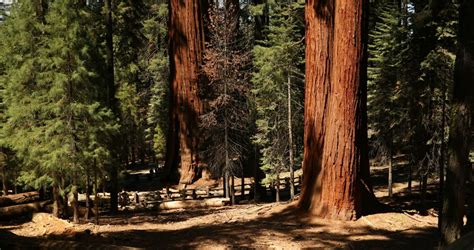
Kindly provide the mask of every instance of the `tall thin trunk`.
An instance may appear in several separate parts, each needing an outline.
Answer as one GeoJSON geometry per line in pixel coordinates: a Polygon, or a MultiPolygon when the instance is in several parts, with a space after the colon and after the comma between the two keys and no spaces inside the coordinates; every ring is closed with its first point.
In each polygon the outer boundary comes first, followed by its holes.
{"type": "Polygon", "coordinates": [[[95,223],[97,225],[99,225],[99,202],[100,202],[98,194],[98,176],[96,168],[94,171],[94,185],[93,189],[94,197],[94,205],[95,223]]]}
{"type": "Polygon", "coordinates": [[[280,175],[278,172],[276,179],[276,186],[275,184],[276,194],[275,199],[277,203],[280,202],[280,175]]]}
{"type": "Polygon", "coordinates": [[[231,189],[230,187],[231,195],[231,204],[234,205],[236,204],[235,197],[235,178],[232,174],[231,179],[231,189]]]}
{"type": "Polygon", "coordinates": [[[78,192],[78,188],[75,180],[72,188],[73,200],[72,199],[73,211],[73,222],[75,223],[79,223],[79,209],[78,192]]]}
{"type": "Polygon", "coordinates": [[[390,144],[389,154],[389,158],[388,163],[389,161],[388,176],[388,196],[391,197],[393,196],[393,143],[390,144]]]}
{"type": "Polygon", "coordinates": [[[241,200],[244,200],[245,196],[245,176],[243,167],[241,164],[241,200]]]}
{"type": "Polygon", "coordinates": [[[257,201],[258,199],[258,185],[259,187],[258,178],[258,167],[257,152],[257,148],[254,144],[254,158],[253,171],[254,169],[253,176],[254,183],[253,188],[253,195],[254,201],[257,201]]]}
{"type": "MultiPolygon", "coordinates": [[[[64,196],[62,196],[62,209],[63,215],[62,213],[63,218],[69,218],[69,214],[68,207],[69,207],[68,200],[68,196],[65,192],[64,196]]],[[[61,177],[61,186],[64,191],[65,188],[65,181],[64,177],[61,177]]]]}
{"type": "Polygon", "coordinates": [[[86,185],[85,189],[86,201],[86,211],[84,217],[87,221],[88,220],[90,219],[91,209],[90,192],[89,185],[90,187],[90,172],[88,171],[86,171],[86,185]]]}
{"type": "MultiPolygon", "coordinates": [[[[112,0],[104,0],[105,13],[106,31],[105,37],[106,39],[106,52],[107,70],[106,74],[107,80],[107,103],[108,107],[112,110],[115,116],[119,115],[117,104],[117,100],[115,96],[116,91],[114,73],[115,69],[114,68],[113,31],[114,31],[113,20],[112,0]]],[[[115,213],[118,209],[118,172],[116,162],[110,164],[108,168],[110,177],[110,210],[115,213]]],[[[111,142],[111,145],[110,145],[113,157],[117,160],[121,158],[117,157],[118,149],[114,142],[111,142]]]]}
{"type": "Polygon", "coordinates": [[[470,0],[463,0],[460,7],[460,15],[458,39],[458,50],[455,69],[455,78],[452,98],[451,113],[452,116],[450,124],[448,147],[448,161],[443,201],[442,224],[440,225],[443,243],[449,244],[460,237],[463,224],[463,218],[465,214],[465,201],[466,177],[470,172],[469,152],[470,150],[472,122],[472,117],[474,97],[474,64],[472,57],[474,54],[474,21],[474,2],[470,0]]]}
{"type": "Polygon", "coordinates": [[[446,98],[447,86],[443,86],[442,114],[442,118],[441,147],[440,152],[439,175],[439,190],[438,197],[439,201],[438,208],[438,225],[441,225],[443,216],[442,212],[443,208],[443,194],[444,190],[445,168],[445,152],[446,144],[445,140],[446,130],[446,98]]]}
{"type": "Polygon", "coordinates": [[[293,200],[295,195],[294,176],[294,159],[293,142],[292,121],[292,109],[291,104],[292,100],[291,91],[292,86],[291,81],[291,76],[289,72],[288,71],[287,91],[287,95],[288,115],[288,132],[289,160],[290,166],[289,164],[290,176],[290,199],[293,200]]]}
{"type": "Polygon", "coordinates": [[[353,220],[378,206],[369,180],[368,147],[367,137],[366,76],[367,59],[366,55],[367,33],[367,14],[368,2],[364,0],[330,0],[324,1],[306,0],[306,77],[305,100],[304,155],[304,179],[300,205],[304,209],[318,216],[346,220],[353,220]]]}
{"type": "Polygon", "coordinates": [[[225,172],[224,178],[225,184],[224,182],[225,188],[225,198],[230,198],[230,186],[229,179],[230,177],[229,172],[227,169],[225,172]]]}
{"type": "Polygon", "coordinates": [[[223,197],[226,198],[227,198],[226,195],[226,177],[225,173],[222,173],[222,177],[223,193],[223,197]]]}
{"type": "Polygon", "coordinates": [[[204,40],[204,33],[201,1],[193,1],[171,0],[169,5],[170,9],[169,32],[170,46],[171,98],[170,123],[171,121],[167,145],[166,165],[165,167],[168,171],[172,171],[178,166],[179,159],[178,152],[180,152],[180,178],[179,182],[182,184],[189,184],[195,181],[198,162],[198,118],[202,111],[202,106],[198,91],[199,87],[199,83],[202,79],[202,75],[200,72],[203,60],[204,40]],[[169,141],[177,138],[177,142],[169,141]]]}

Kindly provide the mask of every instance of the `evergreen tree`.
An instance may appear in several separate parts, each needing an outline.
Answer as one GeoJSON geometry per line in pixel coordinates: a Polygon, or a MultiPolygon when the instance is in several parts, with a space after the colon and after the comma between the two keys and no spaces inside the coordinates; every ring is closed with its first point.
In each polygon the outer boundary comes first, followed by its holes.
{"type": "Polygon", "coordinates": [[[168,107],[169,104],[168,99],[169,95],[168,86],[169,78],[168,37],[167,33],[168,31],[168,6],[167,1],[150,1],[147,16],[143,22],[143,32],[146,39],[144,52],[141,57],[141,68],[144,69],[141,75],[141,79],[149,85],[149,99],[146,118],[147,122],[146,135],[148,140],[153,142],[154,157],[160,160],[164,160],[166,147],[166,139],[165,135],[168,131],[167,117],[169,112],[168,107]]]}
{"type": "MultiPolygon", "coordinates": [[[[19,60],[7,71],[7,117],[8,139],[14,149],[33,167],[29,174],[35,176],[35,185],[42,179],[42,186],[46,183],[51,184],[57,193],[59,187],[63,197],[68,189],[73,191],[74,221],[78,222],[77,191],[82,181],[81,177],[86,167],[94,157],[106,158],[108,154],[100,138],[100,133],[108,133],[116,129],[109,110],[102,107],[97,100],[98,89],[94,81],[97,77],[95,70],[89,63],[93,49],[87,28],[93,26],[89,23],[90,16],[83,3],[72,0],[68,1],[56,1],[51,3],[42,23],[36,24],[39,34],[45,34],[40,41],[35,41],[34,45],[40,45],[36,50],[25,53],[10,51],[12,57],[23,58],[27,55],[32,55],[30,61],[19,60]],[[21,74],[29,77],[17,77],[21,74]]],[[[20,33],[15,29],[11,43],[17,43],[18,36],[32,35],[30,30],[20,33]]],[[[57,215],[59,201],[55,200],[55,210],[57,215]]],[[[12,24],[22,20],[12,17],[12,24]]],[[[25,44],[25,48],[33,45],[30,40],[25,44]]],[[[20,4],[22,14],[26,7],[20,4]]]]}
{"type": "MultiPolygon", "coordinates": [[[[256,122],[257,130],[254,140],[261,150],[261,167],[267,175],[264,183],[276,185],[279,180],[279,173],[289,167],[292,172],[296,154],[298,157],[302,151],[302,133],[303,107],[302,107],[304,75],[302,71],[304,48],[301,31],[302,25],[299,13],[304,7],[304,1],[277,1],[269,5],[270,13],[270,21],[266,35],[268,39],[258,42],[262,45],[257,45],[254,49],[254,65],[257,70],[254,74],[252,92],[255,96],[255,101],[257,112],[257,118],[256,122]],[[296,138],[297,145],[293,141],[293,134],[296,138]],[[291,129],[293,124],[295,129],[291,129]]],[[[293,178],[289,179],[293,184],[293,178]]]]}
{"type": "Polygon", "coordinates": [[[221,6],[217,5],[210,8],[209,13],[209,39],[204,56],[205,63],[203,69],[209,81],[202,82],[202,99],[206,108],[200,118],[200,124],[203,141],[201,152],[205,161],[209,166],[214,176],[224,176],[226,191],[226,197],[231,197],[229,180],[230,176],[242,175],[243,165],[246,159],[246,151],[248,147],[248,142],[249,107],[248,102],[249,82],[248,66],[250,62],[250,53],[248,53],[248,42],[242,34],[240,24],[239,5],[233,1],[227,1],[221,6]]]}

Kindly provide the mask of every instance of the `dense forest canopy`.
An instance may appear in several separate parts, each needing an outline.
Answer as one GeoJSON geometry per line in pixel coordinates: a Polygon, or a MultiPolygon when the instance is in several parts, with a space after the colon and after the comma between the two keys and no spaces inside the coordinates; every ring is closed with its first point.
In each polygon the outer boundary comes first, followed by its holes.
{"type": "Polygon", "coordinates": [[[68,206],[72,206],[73,222],[80,222],[79,194],[86,194],[87,218],[94,213],[98,222],[99,192],[109,193],[108,210],[118,212],[121,190],[133,191],[129,186],[131,170],[148,169],[153,184],[160,188],[175,185],[186,194],[186,187],[213,180],[222,185],[222,194],[235,205],[235,178],[240,178],[242,199],[247,178],[251,179],[251,198],[257,201],[281,200],[287,190],[289,200],[298,199],[299,208],[315,216],[349,221],[387,208],[376,196],[370,173],[383,166],[383,182],[390,198],[395,194],[394,182],[404,183],[419,214],[427,214],[431,207],[437,211],[441,242],[452,243],[474,224],[472,121],[474,96],[474,2],[469,0],[355,0],[60,0],[18,0],[9,4],[0,1],[0,171],[3,195],[36,190],[53,202],[53,214],[58,217],[69,217],[68,206]]]}

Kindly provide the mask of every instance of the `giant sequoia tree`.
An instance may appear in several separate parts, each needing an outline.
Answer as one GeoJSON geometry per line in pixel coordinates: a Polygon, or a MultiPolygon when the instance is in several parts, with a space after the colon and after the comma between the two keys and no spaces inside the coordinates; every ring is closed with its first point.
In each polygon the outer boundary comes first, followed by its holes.
{"type": "Polygon", "coordinates": [[[369,206],[373,205],[374,198],[368,178],[369,174],[367,150],[366,84],[366,18],[368,3],[364,0],[307,0],[306,5],[306,83],[305,97],[304,158],[303,162],[304,178],[302,197],[299,205],[313,214],[324,217],[348,220],[354,219],[364,213],[369,206]]]}
{"type": "Polygon", "coordinates": [[[202,112],[202,106],[198,91],[198,84],[201,78],[200,67],[203,61],[204,39],[203,19],[201,13],[201,1],[192,1],[170,0],[170,19],[169,28],[170,50],[170,74],[171,82],[170,119],[171,125],[169,129],[167,142],[166,169],[173,171],[177,168],[180,160],[180,183],[185,184],[189,184],[195,179],[198,160],[198,131],[197,127],[199,114],[202,112]]]}
{"type": "Polygon", "coordinates": [[[458,37],[459,43],[458,53],[456,61],[455,80],[453,91],[451,111],[451,119],[448,149],[449,156],[446,177],[445,190],[443,200],[443,209],[442,213],[443,219],[440,227],[444,243],[450,243],[461,237],[461,230],[463,226],[463,218],[465,214],[465,202],[466,176],[470,176],[468,170],[470,167],[469,157],[471,134],[472,118],[474,95],[474,63],[472,59],[474,55],[474,3],[469,0],[464,0],[461,4],[460,12],[459,31],[458,37]]]}

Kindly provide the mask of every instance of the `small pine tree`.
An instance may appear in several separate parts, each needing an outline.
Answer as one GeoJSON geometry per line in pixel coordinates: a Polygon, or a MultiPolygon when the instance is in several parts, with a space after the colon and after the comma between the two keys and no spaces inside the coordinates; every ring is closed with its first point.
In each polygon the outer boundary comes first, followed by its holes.
{"type": "MultiPolygon", "coordinates": [[[[253,136],[254,141],[261,149],[261,167],[268,177],[262,181],[266,184],[278,185],[279,174],[290,166],[292,172],[296,156],[302,153],[302,132],[303,107],[302,107],[304,75],[302,71],[304,60],[304,47],[301,29],[301,20],[297,17],[304,7],[304,1],[288,2],[283,1],[270,4],[270,21],[267,33],[267,38],[254,48],[254,63],[256,70],[253,75],[252,82],[253,82],[252,91],[254,95],[257,114],[256,126],[258,132],[253,136]],[[297,135],[294,141],[291,135],[297,135]]],[[[293,182],[293,177],[289,180],[293,182]]]]}
{"type": "Polygon", "coordinates": [[[250,61],[250,55],[246,49],[248,42],[245,35],[241,34],[239,6],[235,4],[226,4],[222,6],[213,6],[209,11],[209,42],[206,47],[204,58],[205,62],[203,70],[209,81],[202,83],[202,92],[205,110],[200,120],[200,128],[204,139],[201,149],[204,161],[209,164],[211,172],[216,176],[224,176],[226,184],[226,196],[229,197],[229,176],[241,175],[246,150],[248,146],[248,132],[249,110],[248,106],[249,76],[247,69],[250,61]]]}

